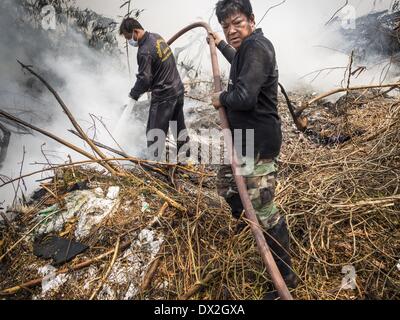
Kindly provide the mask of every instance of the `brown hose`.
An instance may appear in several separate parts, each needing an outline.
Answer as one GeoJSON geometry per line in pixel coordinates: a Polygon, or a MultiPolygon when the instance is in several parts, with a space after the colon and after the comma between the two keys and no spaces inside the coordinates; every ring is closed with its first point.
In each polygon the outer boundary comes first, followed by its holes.
{"type": "MultiPolygon", "coordinates": [[[[231,164],[242,203],[245,210],[246,217],[250,222],[250,226],[255,238],[262,258],[271,277],[275,287],[282,300],[293,300],[293,299],[282,277],[264,237],[263,231],[258,222],[255,211],[253,207],[247,191],[245,180],[243,176],[237,174],[238,163],[236,151],[233,147],[232,137],[229,124],[224,106],[223,108],[219,108],[219,114],[222,126],[224,133],[226,145],[227,143],[228,154],[232,156],[231,164]]],[[[212,36],[209,42],[211,56],[212,68],[214,80],[214,92],[218,92],[222,91],[222,86],[220,73],[215,42],[212,36]]],[[[182,35],[191,30],[198,27],[202,27],[206,29],[208,34],[212,32],[212,30],[208,24],[204,22],[198,22],[190,25],[180,31],[176,34],[168,41],[168,45],[170,45],[182,35]]]]}

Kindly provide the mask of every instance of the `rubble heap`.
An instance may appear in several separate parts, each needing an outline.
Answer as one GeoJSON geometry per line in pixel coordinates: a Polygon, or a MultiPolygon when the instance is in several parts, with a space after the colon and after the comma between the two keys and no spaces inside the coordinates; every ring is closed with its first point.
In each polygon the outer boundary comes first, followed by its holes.
{"type": "MultiPolygon", "coordinates": [[[[249,227],[237,233],[237,222],[230,215],[227,205],[216,193],[214,168],[205,166],[187,167],[131,159],[130,176],[117,177],[89,166],[67,164],[55,170],[50,178],[25,207],[13,208],[13,219],[1,225],[0,261],[0,293],[7,298],[64,299],[261,299],[272,287],[249,227]],[[87,249],[60,265],[34,255],[34,249],[45,236],[62,238],[83,244],[87,249]]],[[[280,103],[285,139],[280,162],[280,180],[277,191],[277,203],[286,215],[291,237],[294,268],[302,281],[293,294],[296,299],[399,299],[400,283],[400,217],[399,177],[400,173],[400,105],[398,99],[368,92],[331,105],[321,102],[317,110],[309,110],[310,129],[320,132],[325,128],[329,135],[345,133],[350,139],[327,146],[296,130],[284,105],[280,103]]],[[[218,126],[214,111],[210,105],[204,103],[202,117],[218,126]]],[[[296,95],[299,100],[305,96],[296,95]]]]}

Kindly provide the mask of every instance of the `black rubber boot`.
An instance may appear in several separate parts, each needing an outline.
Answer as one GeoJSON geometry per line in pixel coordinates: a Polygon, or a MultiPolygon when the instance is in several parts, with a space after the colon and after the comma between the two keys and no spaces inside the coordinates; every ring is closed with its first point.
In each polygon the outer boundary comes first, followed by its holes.
{"type": "Polygon", "coordinates": [[[231,209],[231,213],[233,217],[237,220],[240,220],[244,209],[239,195],[237,194],[234,195],[229,197],[225,199],[231,209]]]}
{"type": "Polygon", "coordinates": [[[283,217],[278,224],[266,232],[265,236],[267,243],[270,248],[279,270],[285,282],[289,289],[295,289],[298,284],[298,279],[297,275],[293,272],[291,258],[289,252],[289,235],[285,219],[283,217]]]}

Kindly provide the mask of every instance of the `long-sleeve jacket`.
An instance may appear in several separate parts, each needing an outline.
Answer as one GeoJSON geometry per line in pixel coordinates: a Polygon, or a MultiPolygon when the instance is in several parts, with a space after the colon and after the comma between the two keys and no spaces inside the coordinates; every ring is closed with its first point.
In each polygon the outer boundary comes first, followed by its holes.
{"type": "Polygon", "coordinates": [[[139,42],[139,46],[137,56],[137,61],[139,68],[136,82],[131,92],[131,97],[136,100],[143,94],[149,91],[152,91],[152,102],[167,100],[175,98],[184,93],[184,88],[176,66],[175,59],[170,48],[160,35],[153,33],[145,32],[144,36],[139,42]]]}
{"type": "MultiPolygon", "coordinates": [[[[218,48],[225,57],[231,64],[230,78],[227,90],[222,93],[220,97],[222,105],[226,108],[231,130],[240,129],[244,130],[249,129],[254,129],[254,140],[255,156],[259,156],[264,159],[269,159],[279,156],[282,141],[281,122],[277,108],[278,101],[277,97],[278,93],[278,75],[279,75],[273,44],[266,38],[265,38],[261,29],[257,29],[247,38],[242,43],[238,51],[231,47],[224,40],[219,43],[218,48]]],[[[245,138],[245,133],[243,133],[243,150],[245,150],[246,143],[245,138]]]]}

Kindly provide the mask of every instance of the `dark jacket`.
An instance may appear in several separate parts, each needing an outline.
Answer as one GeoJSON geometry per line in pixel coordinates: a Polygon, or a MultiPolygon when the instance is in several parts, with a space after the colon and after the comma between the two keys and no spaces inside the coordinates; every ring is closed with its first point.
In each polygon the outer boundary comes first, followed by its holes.
{"type": "MultiPolygon", "coordinates": [[[[265,38],[261,29],[257,29],[247,38],[242,43],[238,51],[231,47],[224,40],[219,43],[218,48],[225,57],[231,64],[230,78],[227,91],[223,92],[220,97],[221,103],[226,109],[229,122],[232,130],[237,129],[254,129],[255,156],[259,155],[263,159],[270,159],[279,156],[282,141],[281,122],[277,108],[278,101],[277,97],[278,93],[278,70],[273,44],[266,38],[265,38]]],[[[243,150],[245,150],[245,134],[243,134],[243,150]]]]}
{"type": "Polygon", "coordinates": [[[137,56],[137,60],[139,68],[135,85],[131,91],[131,97],[136,100],[143,94],[149,91],[152,91],[152,102],[164,101],[176,98],[184,92],[184,88],[176,66],[175,59],[170,48],[160,35],[152,33],[146,32],[139,42],[139,46],[137,56]]]}

